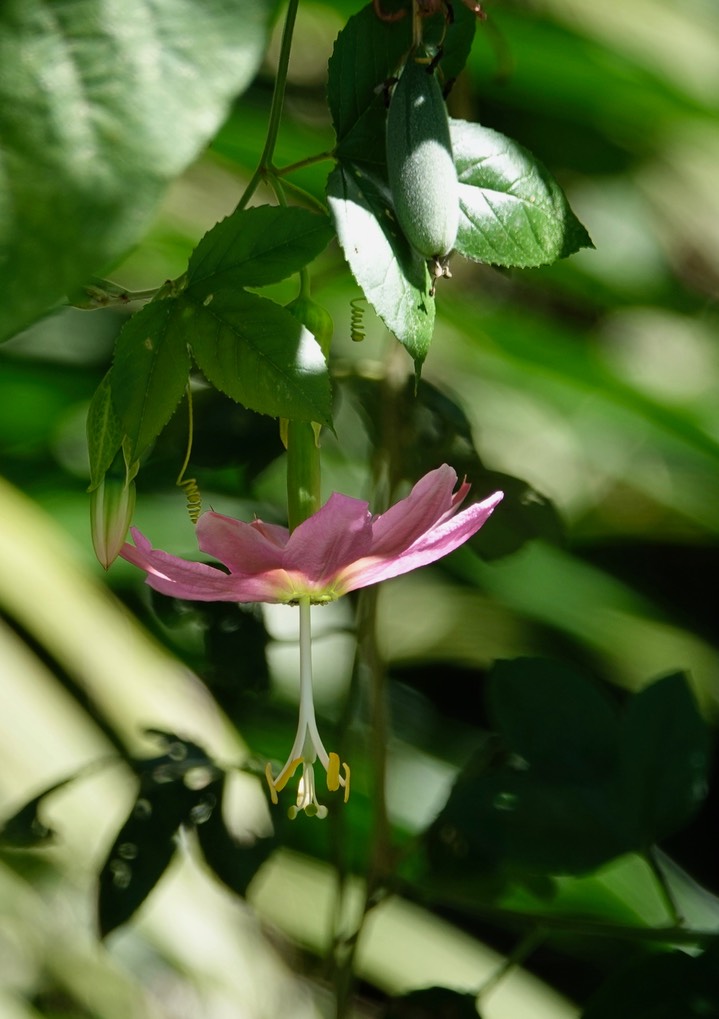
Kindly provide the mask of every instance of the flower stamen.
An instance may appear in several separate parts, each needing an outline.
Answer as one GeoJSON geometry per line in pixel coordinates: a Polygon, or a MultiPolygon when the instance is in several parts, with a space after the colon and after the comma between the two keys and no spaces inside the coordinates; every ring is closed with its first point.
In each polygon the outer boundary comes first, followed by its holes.
{"type": "Polygon", "coordinates": [[[288,810],[289,818],[294,819],[301,809],[309,816],[326,817],[328,812],[326,807],[318,802],[313,767],[318,760],[326,773],[327,789],[335,793],[341,786],[344,790],[344,803],[349,799],[349,765],[340,761],[338,753],[328,753],[319,734],[315,715],[312,685],[311,638],[311,605],[309,596],[303,596],[299,601],[300,629],[300,689],[298,726],[290,755],[275,779],[271,764],[267,763],[265,773],[273,805],[278,803],[278,793],[282,791],[302,763],[302,772],[298,784],[296,804],[288,810]]]}

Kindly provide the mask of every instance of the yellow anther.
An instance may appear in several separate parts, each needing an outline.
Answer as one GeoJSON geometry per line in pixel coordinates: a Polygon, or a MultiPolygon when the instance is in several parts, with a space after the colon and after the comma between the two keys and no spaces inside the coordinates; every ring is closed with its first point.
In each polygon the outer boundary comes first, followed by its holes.
{"type": "Polygon", "coordinates": [[[334,792],[339,788],[340,782],[339,774],[340,764],[340,759],[337,753],[330,752],[328,756],[329,757],[327,769],[327,786],[329,791],[334,792]]]}
{"type": "Polygon", "coordinates": [[[282,791],[292,777],[303,760],[303,757],[298,757],[284,768],[276,780],[273,777],[271,764],[268,762],[265,769],[266,778],[270,789],[270,793],[272,801],[275,805],[279,802],[277,793],[282,791]]]}
{"type": "Polygon", "coordinates": [[[273,776],[271,763],[267,762],[265,770],[265,775],[269,788],[272,801],[274,805],[277,805],[279,801],[273,776]]]}
{"type": "Polygon", "coordinates": [[[347,763],[343,763],[344,776],[345,775],[343,784],[344,786],[344,802],[347,803],[349,798],[350,790],[350,768],[347,763]]]}

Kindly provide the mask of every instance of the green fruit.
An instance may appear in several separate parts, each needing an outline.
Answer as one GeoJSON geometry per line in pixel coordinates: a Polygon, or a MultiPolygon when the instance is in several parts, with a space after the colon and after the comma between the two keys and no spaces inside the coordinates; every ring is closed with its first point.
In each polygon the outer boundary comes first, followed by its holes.
{"type": "Polygon", "coordinates": [[[438,263],[448,255],[455,243],[459,219],[459,187],[452,153],[447,110],[435,73],[411,58],[404,68],[392,95],[387,118],[387,161],[389,181],[397,219],[407,239],[418,252],[438,263]]]}
{"type": "Polygon", "coordinates": [[[334,329],[332,317],[326,309],[308,297],[299,296],[285,307],[297,319],[312,333],[319,344],[326,360],[328,358],[334,329]]]}

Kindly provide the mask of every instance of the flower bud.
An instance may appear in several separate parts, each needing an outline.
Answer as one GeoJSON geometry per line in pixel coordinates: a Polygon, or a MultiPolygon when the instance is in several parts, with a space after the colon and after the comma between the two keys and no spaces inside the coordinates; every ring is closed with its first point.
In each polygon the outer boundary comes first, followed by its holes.
{"type": "Polygon", "coordinates": [[[91,529],[93,546],[98,559],[106,570],[117,557],[122,549],[134,510],[136,493],[134,481],[105,475],[101,483],[90,493],[91,505],[91,529]]]}

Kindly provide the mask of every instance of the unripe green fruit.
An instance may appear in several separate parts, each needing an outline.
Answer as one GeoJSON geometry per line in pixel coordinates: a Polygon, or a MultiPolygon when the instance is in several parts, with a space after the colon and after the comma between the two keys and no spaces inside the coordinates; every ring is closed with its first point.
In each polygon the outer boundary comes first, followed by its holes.
{"type": "Polygon", "coordinates": [[[334,329],[332,317],[326,309],[308,297],[299,296],[286,306],[287,310],[307,328],[314,336],[321,348],[325,359],[329,358],[330,347],[334,329]]]}
{"type": "Polygon", "coordinates": [[[459,188],[452,152],[447,111],[440,87],[434,73],[410,58],[404,68],[392,95],[387,118],[387,161],[389,181],[397,219],[407,239],[420,254],[438,263],[447,256],[454,246],[459,222],[459,188]]]}

